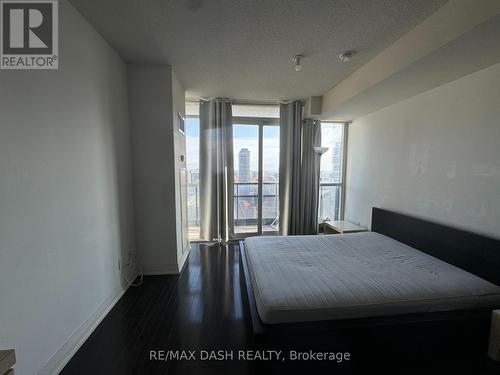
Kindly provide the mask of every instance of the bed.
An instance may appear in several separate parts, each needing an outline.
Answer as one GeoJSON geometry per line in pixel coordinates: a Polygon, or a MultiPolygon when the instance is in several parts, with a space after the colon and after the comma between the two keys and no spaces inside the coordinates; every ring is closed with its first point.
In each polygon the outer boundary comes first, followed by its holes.
{"type": "Polygon", "coordinates": [[[245,241],[246,256],[259,317],[264,323],[271,324],[357,318],[414,313],[495,307],[500,305],[500,287],[461,269],[375,231],[342,235],[297,236],[277,237],[252,237],[245,241]]]}
{"type": "Polygon", "coordinates": [[[375,207],[372,216],[372,232],[341,235],[254,237],[240,243],[242,280],[247,297],[254,334],[288,334],[294,331],[321,331],[343,327],[373,325],[402,324],[409,322],[462,319],[470,320],[479,319],[485,327],[492,310],[500,306],[500,242],[483,236],[375,207]]]}

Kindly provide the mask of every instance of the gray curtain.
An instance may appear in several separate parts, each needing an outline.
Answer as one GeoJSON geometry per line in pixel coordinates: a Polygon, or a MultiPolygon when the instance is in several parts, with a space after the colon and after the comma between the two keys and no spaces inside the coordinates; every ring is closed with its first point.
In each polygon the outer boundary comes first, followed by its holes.
{"type": "Polygon", "coordinates": [[[296,229],[296,234],[317,234],[318,224],[318,204],[320,171],[320,155],[314,151],[314,146],[321,146],[321,125],[319,120],[306,119],[303,121],[302,138],[302,156],[300,180],[299,220],[299,225],[296,229]]]}
{"type": "Polygon", "coordinates": [[[280,208],[280,234],[287,235],[317,234],[318,216],[319,181],[320,167],[320,155],[314,152],[314,146],[321,146],[321,126],[319,121],[310,119],[302,120],[302,105],[300,101],[280,105],[280,176],[279,180],[280,208]]]}
{"type": "Polygon", "coordinates": [[[227,242],[233,235],[231,231],[233,220],[233,199],[232,192],[233,180],[232,176],[233,164],[232,106],[228,100],[221,99],[206,101],[200,101],[200,156],[199,160],[200,166],[200,239],[210,241],[227,242]]]}
{"type": "Polygon", "coordinates": [[[282,235],[295,234],[300,230],[300,207],[299,203],[300,195],[300,179],[301,157],[301,135],[302,105],[300,101],[297,101],[280,105],[280,163],[279,186],[280,216],[280,231],[282,235]]]}

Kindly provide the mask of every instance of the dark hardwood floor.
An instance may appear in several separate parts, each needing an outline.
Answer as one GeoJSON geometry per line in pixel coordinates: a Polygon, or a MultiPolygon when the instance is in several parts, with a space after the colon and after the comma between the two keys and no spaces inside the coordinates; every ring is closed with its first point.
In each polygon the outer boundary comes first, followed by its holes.
{"type": "MultiPolygon", "coordinates": [[[[430,360],[420,360],[420,349],[409,358],[397,358],[394,353],[383,348],[374,348],[372,355],[358,354],[351,342],[364,342],[363,331],[356,336],[343,333],[332,338],[331,350],[352,350],[350,362],[339,363],[310,361],[297,363],[276,361],[264,362],[254,361],[150,360],[151,351],[170,350],[196,351],[198,359],[202,350],[255,350],[255,346],[248,316],[248,307],[240,289],[239,256],[238,246],[218,246],[194,245],[187,264],[180,276],[146,276],[142,286],[130,288],[65,367],[60,374],[235,374],[242,375],[272,371],[274,373],[332,372],[338,374],[358,374],[372,373],[377,367],[386,373],[445,374],[500,374],[498,365],[489,360],[483,352],[441,357],[439,353],[430,360]]],[[[415,351],[415,345],[408,345],[408,351],[415,351]]],[[[408,343],[415,341],[409,336],[408,343]]]]}

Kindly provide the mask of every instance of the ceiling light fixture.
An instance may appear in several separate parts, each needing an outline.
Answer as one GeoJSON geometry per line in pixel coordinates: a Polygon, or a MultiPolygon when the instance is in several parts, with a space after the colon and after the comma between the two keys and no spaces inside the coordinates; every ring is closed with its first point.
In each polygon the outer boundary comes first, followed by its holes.
{"type": "Polygon", "coordinates": [[[302,55],[296,55],[291,58],[291,60],[294,64],[295,62],[295,71],[299,72],[300,71],[302,70],[302,63],[304,56],[302,55]]]}
{"type": "Polygon", "coordinates": [[[350,61],[353,56],[354,56],[355,52],[354,50],[349,50],[339,55],[339,59],[341,63],[346,63],[350,61]]]}

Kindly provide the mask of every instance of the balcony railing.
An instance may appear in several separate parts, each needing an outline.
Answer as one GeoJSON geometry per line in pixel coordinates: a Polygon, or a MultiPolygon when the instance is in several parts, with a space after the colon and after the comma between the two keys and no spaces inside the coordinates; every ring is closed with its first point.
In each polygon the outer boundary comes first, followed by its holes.
{"type": "MultiPolygon", "coordinates": [[[[247,223],[258,219],[258,183],[254,182],[248,183],[239,183],[234,183],[234,215],[235,225],[243,221],[247,223]]],[[[274,221],[278,217],[279,211],[279,186],[277,182],[264,182],[262,186],[263,224],[268,224],[274,221]]],[[[199,184],[192,183],[188,185],[188,221],[190,226],[199,226],[200,219],[199,192],[199,184]]]]}
{"type": "MultiPolygon", "coordinates": [[[[254,182],[250,183],[239,183],[234,183],[234,215],[235,225],[241,223],[256,224],[258,219],[258,183],[254,182]]],[[[320,221],[325,220],[337,220],[340,216],[341,188],[340,184],[321,183],[320,187],[318,216],[320,221]]],[[[279,216],[279,184],[276,182],[264,182],[262,188],[263,220],[263,224],[267,225],[273,222],[279,216]]],[[[188,216],[189,226],[200,226],[199,183],[192,183],[188,185],[188,216]]]]}
{"type": "Polygon", "coordinates": [[[326,220],[340,220],[341,200],[342,189],[340,183],[320,183],[319,199],[318,216],[319,222],[322,222],[326,220]]]}

